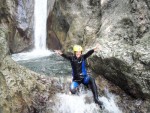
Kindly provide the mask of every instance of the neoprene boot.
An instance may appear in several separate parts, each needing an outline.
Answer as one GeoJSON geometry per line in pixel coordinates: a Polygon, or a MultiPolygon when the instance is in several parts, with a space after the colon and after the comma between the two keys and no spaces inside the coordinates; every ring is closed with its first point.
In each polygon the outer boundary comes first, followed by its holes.
{"type": "Polygon", "coordinates": [[[97,88],[95,81],[93,78],[90,78],[90,83],[89,84],[93,94],[95,103],[98,104],[101,109],[103,109],[103,103],[98,99],[98,95],[97,88]]]}

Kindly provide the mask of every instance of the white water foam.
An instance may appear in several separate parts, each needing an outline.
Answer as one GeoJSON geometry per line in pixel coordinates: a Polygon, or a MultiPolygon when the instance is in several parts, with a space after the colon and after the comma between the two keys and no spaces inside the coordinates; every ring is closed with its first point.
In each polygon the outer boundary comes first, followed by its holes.
{"type": "Polygon", "coordinates": [[[31,52],[23,52],[25,53],[21,52],[23,53],[14,54],[12,55],[12,59],[15,61],[20,61],[34,59],[44,57],[49,56],[53,54],[54,54],[54,52],[47,50],[35,50],[31,52]]]}
{"type": "MultiPolygon", "coordinates": [[[[99,113],[99,109],[100,110],[96,104],[92,102],[90,103],[85,103],[86,99],[85,98],[89,95],[85,94],[82,94],[78,96],[78,95],[61,94],[57,94],[56,96],[56,100],[57,99],[59,100],[55,103],[56,105],[54,107],[54,113],[99,113]]],[[[89,94],[91,93],[87,93],[91,96],[93,96],[89,94]]]]}
{"type": "Polygon", "coordinates": [[[108,90],[108,89],[105,89],[105,95],[106,95],[106,97],[103,96],[103,97],[98,98],[102,101],[105,107],[106,111],[108,111],[108,113],[122,113],[122,112],[117,105],[116,102],[117,101],[115,97],[115,95],[110,93],[108,90]],[[106,98],[106,97],[108,97],[106,98]]]}
{"type": "Polygon", "coordinates": [[[56,95],[56,100],[57,100],[53,109],[54,113],[122,113],[121,109],[120,111],[119,109],[115,102],[114,98],[115,96],[111,94],[107,93],[109,94],[109,99],[105,97],[99,97],[99,100],[103,102],[104,106],[105,109],[103,110],[100,109],[98,105],[95,104],[93,100],[93,96],[91,92],[91,91],[86,92],[88,93],[83,93],[79,95],[60,94],[60,93],[56,95]],[[88,97],[89,98],[90,98],[92,102],[86,102],[88,97]]]}

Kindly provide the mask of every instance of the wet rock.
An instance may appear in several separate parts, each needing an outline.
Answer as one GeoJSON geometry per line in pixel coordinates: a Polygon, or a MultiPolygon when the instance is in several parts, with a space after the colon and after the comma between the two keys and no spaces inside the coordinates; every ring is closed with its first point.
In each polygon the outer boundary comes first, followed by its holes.
{"type": "Polygon", "coordinates": [[[22,0],[18,0],[14,1],[6,0],[6,3],[1,7],[5,6],[8,11],[10,12],[9,15],[11,17],[12,21],[10,22],[9,37],[9,43],[8,43],[10,48],[10,52],[13,53],[19,52],[24,50],[26,48],[32,45],[33,41],[33,22],[34,16],[33,18],[34,8],[34,1],[22,0]]]}
{"type": "Polygon", "coordinates": [[[58,38],[54,32],[50,31],[49,30],[48,35],[50,38],[47,38],[47,44],[48,48],[52,49],[53,50],[59,50],[63,47],[62,46],[58,38]]]}
{"type": "Polygon", "coordinates": [[[55,33],[55,30],[54,32],[52,28],[56,25],[53,24],[53,17],[52,16],[56,14],[52,13],[55,1],[56,0],[48,0],[48,12],[47,27],[47,47],[53,50],[57,49],[61,49],[62,46],[58,37],[58,34],[55,33]]]}
{"type": "Polygon", "coordinates": [[[0,66],[1,64],[1,63],[5,57],[8,53],[8,49],[9,51],[8,46],[8,45],[6,41],[6,39],[7,33],[4,33],[7,32],[7,29],[6,30],[5,32],[4,30],[2,25],[0,28],[0,53],[1,53],[0,57],[1,55],[0,60],[0,66]]]}
{"type": "Polygon", "coordinates": [[[101,94],[101,96],[104,95],[104,97],[108,98],[109,100],[113,94],[114,97],[113,97],[116,103],[120,109],[123,113],[148,113],[149,111],[149,109],[150,101],[148,100],[137,99],[133,98],[125,93],[121,88],[116,86],[115,84],[110,81],[106,80],[104,77],[95,75],[97,85],[99,85],[98,89],[101,94]]]}
{"type": "Polygon", "coordinates": [[[49,16],[51,16],[51,19],[47,20],[50,22],[51,20],[51,27],[48,28],[48,31],[53,31],[56,35],[63,46],[64,49],[72,49],[71,46],[76,43],[83,45],[84,45],[89,42],[91,42],[90,38],[91,39],[95,39],[96,33],[99,28],[100,24],[100,1],[96,0],[82,0],[72,1],[64,0],[62,1],[55,1],[54,8],[52,13],[49,13],[49,16]]]}
{"type": "Polygon", "coordinates": [[[50,99],[51,101],[52,99],[52,98],[56,92],[61,92],[62,89],[58,88],[59,80],[56,78],[50,77],[52,78],[47,77],[44,75],[40,75],[25,68],[21,66],[16,63],[8,56],[6,56],[1,64],[0,69],[0,108],[3,108],[1,109],[0,109],[2,113],[12,113],[10,112],[17,113],[28,113],[43,112],[47,110],[46,107],[50,99]],[[43,78],[45,78],[44,82],[43,83],[43,78]]]}
{"type": "Polygon", "coordinates": [[[148,67],[150,54],[149,53],[149,31],[146,29],[149,29],[149,25],[150,21],[148,17],[149,13],[148,7],[144,1],[133,1],[131,4],[131,1],[123,1],[115,0],[110,3],[105,1],[103,5],[102,3],[102,25],[99,32],[99,36],[97,39],[97,43],[98,41],[101,45],[101,51],[98,52],[91,60],[91,65],[92,67],[96,72],[101,74],[109,80],[113,82],[119,86],[129,94],[137,98],[149,98],[150,93],[149,84],[150,79],[147,77],[150,75],[150,71],[148,67]],[[147,28],[141,29],[142,28],[143,24],[147,28]],[[109,9],[105,6],[110,5],[109,9]],[[142,30],[139,31],[138,27],[142,30]],[[140,16],[143,19],[139,19],[140,16]],[[141,61],[142,58],[145,61],[141,61]],[[134,12],[132,12],[133,10],[134,8],[134,12]],[[142,15],[140,15],[141,13],[142,11],[142,15]],[[115,8],[112,10],[110,9],[115,8]]]}

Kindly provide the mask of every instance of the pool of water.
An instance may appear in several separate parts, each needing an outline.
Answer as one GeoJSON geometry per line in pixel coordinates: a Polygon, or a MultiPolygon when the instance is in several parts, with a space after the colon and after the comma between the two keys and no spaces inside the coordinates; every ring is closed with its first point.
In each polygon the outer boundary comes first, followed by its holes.
{"type": "Polygon", "coordinates": [[[18,61],[19,64],[24,66],[28,68],[29,68],[29,69],[41,74],[45,74],[49,76],[58,76],[56,77],[60,76],[58,77],[63,76],[71,76],[71,67],[69,61],[65,60],[63,57],[55,55],[56,54],[51,54],[53,55],[45,57],[34,59],[25,60],[21,61],[18,61]]]}

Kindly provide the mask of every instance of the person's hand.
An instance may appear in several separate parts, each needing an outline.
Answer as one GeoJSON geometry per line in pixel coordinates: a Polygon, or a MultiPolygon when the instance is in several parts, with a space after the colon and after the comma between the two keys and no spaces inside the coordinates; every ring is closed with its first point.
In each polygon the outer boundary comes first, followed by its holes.
{"type": "Polygon", "coordinates": [[[61,55],[63,54],[61,50],[54,50],[56,54],[61,55]]]}
{"type": "Polygon", "coordinates": [[[100,44],[96,44],[96,47],[95,45],[94,50],[95,52],[101,49],[101,48],[100,44]]]}

